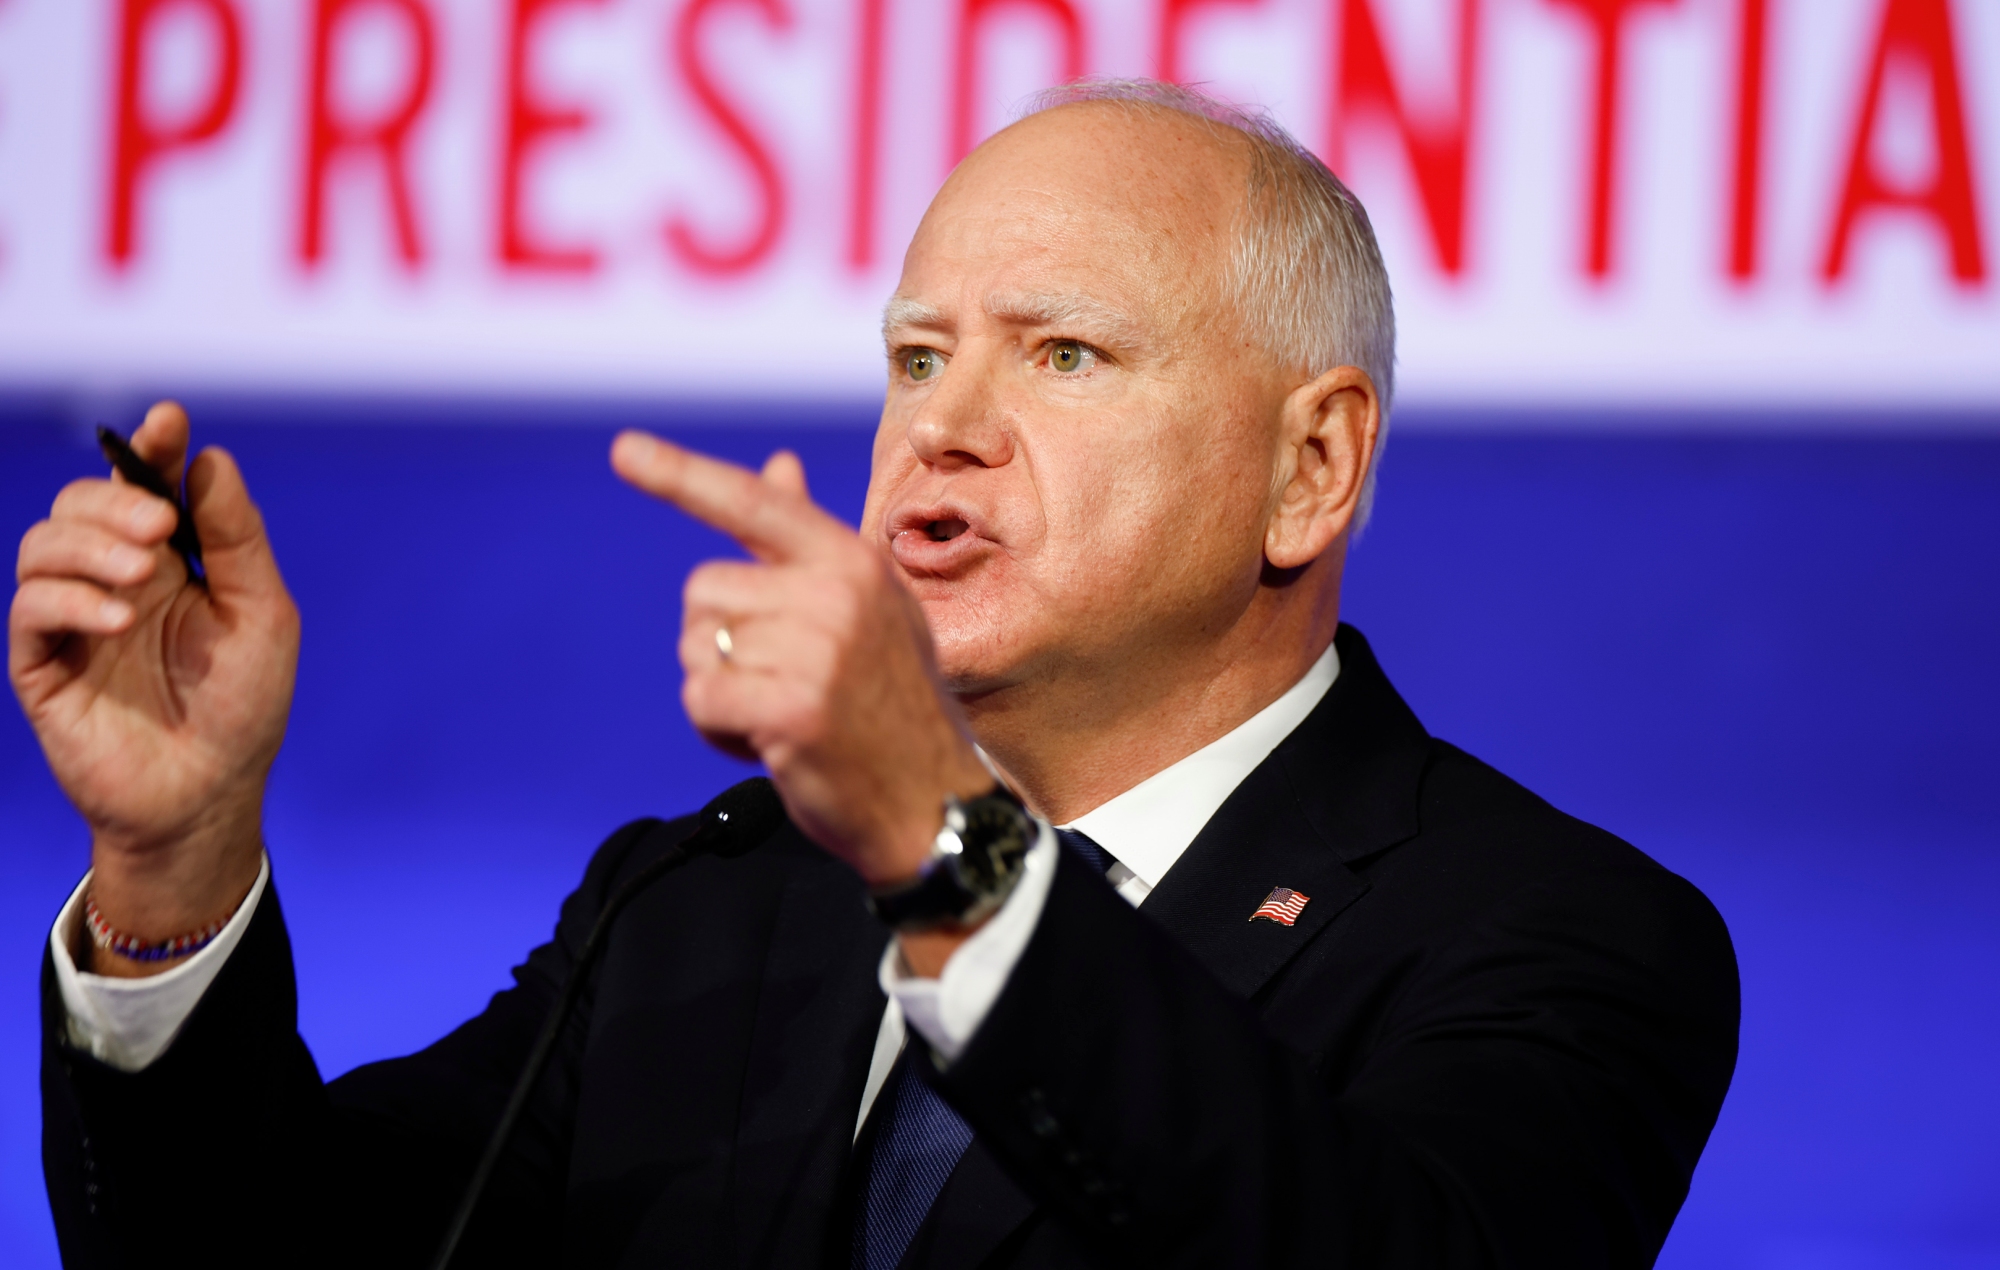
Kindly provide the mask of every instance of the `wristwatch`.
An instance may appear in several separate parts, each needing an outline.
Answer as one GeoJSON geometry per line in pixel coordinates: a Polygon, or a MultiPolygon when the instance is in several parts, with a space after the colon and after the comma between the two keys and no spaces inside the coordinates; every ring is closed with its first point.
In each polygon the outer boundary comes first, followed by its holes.
{"type": "Polygon", "coordinates": [[[917,879],[898,887],[871,892],[868,903],[877,918],[899,931],[920,931],[951,924],[968,924],[979,921],[1000,907],[1022,876],[1027,854],[1037,841],[1041,824],[1003,783],[997,783],[991,792],[966,801],[948,795],[944,803],[943,825],[933,842],[931,853],[917,879]]]}

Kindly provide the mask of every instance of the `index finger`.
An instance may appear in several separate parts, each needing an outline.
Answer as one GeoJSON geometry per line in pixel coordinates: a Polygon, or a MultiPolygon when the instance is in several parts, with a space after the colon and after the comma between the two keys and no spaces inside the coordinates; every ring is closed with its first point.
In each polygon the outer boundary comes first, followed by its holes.
{"type": "Polygon", "coordinates": [[[188,454],[189,422],[185,410],[176,401],[164,400],[154,404],[130,439],[133,449],[165,479],[170,488],[180,489],[188,454]]]}
{"type": "Polygon", "coordinates": [[[625,431],[614,441],[611,458],[614,470],[629,483],[643,491],[670,502],[697,519],[728,534],[761,559],[793,560],[818,553],[824,545],[852,532],[805,497],[786,490],[743,467],[691,451],[640,431],[625,431]]]}

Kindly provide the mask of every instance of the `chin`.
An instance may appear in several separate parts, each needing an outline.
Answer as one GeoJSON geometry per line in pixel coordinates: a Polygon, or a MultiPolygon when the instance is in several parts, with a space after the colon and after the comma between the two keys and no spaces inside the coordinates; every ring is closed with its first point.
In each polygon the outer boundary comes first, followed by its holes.
{"type": "Polygon", "coordinates": [[[1004,633],[978,621],[942,622],[932,617],[932,632],[940,675],[953,693],[960,696],[977,695],[1006,686],[1018,678],[1018,667],[1006,651],[1014,644],[1004,633]]]}
{"type": "Polygon", "coordinates": [[[954,692],[962,696],[983,693],[1021,683],[1052,645],[1060,647],[1064,625],[1031,587],[1010,584],[983,571],[978,577],[913,586],[930,630],[941,676],[954,692]]]}

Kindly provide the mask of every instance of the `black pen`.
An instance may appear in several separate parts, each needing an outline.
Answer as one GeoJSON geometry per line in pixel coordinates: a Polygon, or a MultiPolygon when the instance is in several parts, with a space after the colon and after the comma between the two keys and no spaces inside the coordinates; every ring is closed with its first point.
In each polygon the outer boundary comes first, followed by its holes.
{"type": "Polygon", "coordinates": [[[183,560],[191,580],[205,588],[207,584],[199,540],[191,513],[184,499],[113,429],[100,424],[96,430],[97,439],[106,458],[127,482],[167,501],[175,507],[179,519],[168,543],[183,560]]]}

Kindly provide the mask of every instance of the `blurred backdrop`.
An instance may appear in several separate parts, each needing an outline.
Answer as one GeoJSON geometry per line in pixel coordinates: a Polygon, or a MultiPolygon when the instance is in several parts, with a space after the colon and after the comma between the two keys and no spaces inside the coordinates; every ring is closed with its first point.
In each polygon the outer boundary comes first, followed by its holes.
{"type": "MultiPolygon", "coordinates": [[[[1402,323],[1400,399],[1376,520],[1354,555],[1347,611],[1428,726],[1690,877],[1718,903],[1738,944],[1746,1009],[1738,1078],[1662,1263],[1680,1270],[2000,1270],[2000,320],[2000,6],[1985,0],[0,0],[0,536],[10,546],[66,480],[102,471],[90,426],[134,426],[149,399],[171,392],[244,464],[306,618],[300,686],[267,826],[299,958],[302,1027],[326,1075],[422,1045],[479,1007],[552,920],[597,840],[630,817],[690,809],[746,769],[703,748],[680,715],[674,648],[682,576],[727,544],[614,482],[604,456],[616,427],[640,425],[745,462],[793,446],[830,507],[857,516],[882,365],[874,327],[911,230],[952,163],[1038,89],[1078,74],[1165,75],[1271,110],[1359,190],[1385,243],[1402,323]]],[[[86,864],[86,840],[13,712],[0,738],[0,1266],[55,1264],[38,1163],[35,975],[51,916],[86,864]]]]}

